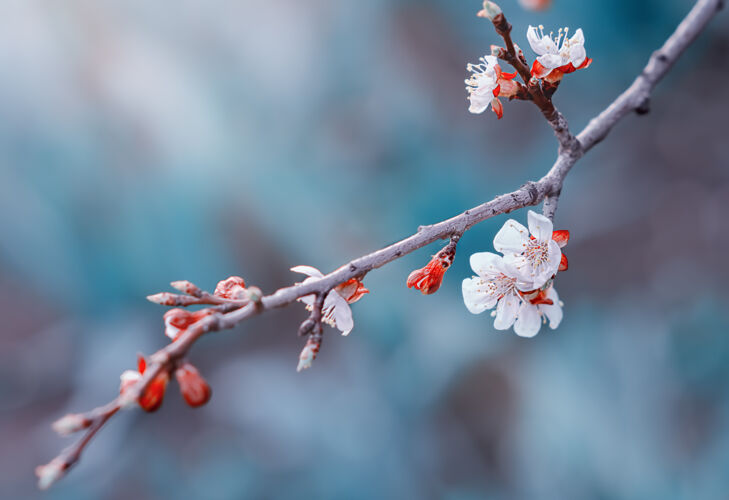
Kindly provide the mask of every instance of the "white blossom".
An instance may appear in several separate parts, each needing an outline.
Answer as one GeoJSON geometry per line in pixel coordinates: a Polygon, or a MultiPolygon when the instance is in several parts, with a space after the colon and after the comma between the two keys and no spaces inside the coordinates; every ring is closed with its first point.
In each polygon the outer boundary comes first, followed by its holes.
{"type": "Polygon", "coordinates": [[[532,75],[541,78],[546,77],[553,69],[559,69],[565,73],[573,71],[584,64],[589,64],[584,46],[585,40],[582,28],[577,29],[572,37],[568,38],[569,27],[560,28],[556,37],[544,34],[543,26],[536,27],[530,25],[527,31],[527,39],[532,49],[538,54],[537,61],[543,68],[532,68],[532,75]]]}
{"type": "Polygon", "coordinates": [[[553,225],[550,219],[533,211],[528,211],[528,229],[513,219],[508,220],[494,238],[494,248],[504,255],[504,260],[515,273],[518,280],[517,285],[518,289],[522,291],[536,290],[542,287],[557,273],[561,259],[561,250],[559,245],[552,239],[553,225]]]}
{"type": "Polygon", "coordinates": [[[498,95],[499,78],[501,71],[496,57],[487,55],[480,58],[480,64],[467,64],[467,70],[473,73],[469,78],[465,80],[469,102],[470,100],[469,112],[479,114],[486,110],[495,98],[494,90],[498,95]]]}
{"type": "Polygon", "coordinates": [[[496,307],[494,327],[499,330],[509,329],[515,322],[519,307],[520,300],[516,286],[517,279],[514,272],[500,255],[489,252],[474,253],[470,258],[470,265],[477,276],[464,279],[462,286],[464,302],[469,311],[474,314],[479,314],[486,310],[496,307]]]}
{"type": "MultiPolygon", "coordinates": [[[[353,328],[353,319],[351,309],[346,299],[336,289],[332,289],[327,295],[324,301],[322,309],[322,320],[332,327],[340,330],[343,335],[348,335],[353,328]]],[[[308,277],[303,282],[304,284],[321,279],[324,275],[317,269],[310,266],[301,265],[291,268],[291,271],[307,275],[308,277]]],[[[306,305],[307,310],[312,311],[316,297],[312,294],[297,299],[306,305]]]]}
{"type": "Polygon", "coordinates": [[[488,252],[472,254],[470,261],[471,266],[477,276],[465,279],[462,284],[462,290],[464,302],[469,311],[474,314],[479,314],[489,309],[495,309],[491,315],[495,317],[494,328],[498,330],[505,330],[513,327],[516,334],[523,337],[533,337],[539,332],[542,322],[548,321],[550,328],[555,329],[561,321],[563,313],[557,292],[550,284],[546,290],[540,290],[524,293],[517,289],[517,274],[504,257],[488,252]]]}

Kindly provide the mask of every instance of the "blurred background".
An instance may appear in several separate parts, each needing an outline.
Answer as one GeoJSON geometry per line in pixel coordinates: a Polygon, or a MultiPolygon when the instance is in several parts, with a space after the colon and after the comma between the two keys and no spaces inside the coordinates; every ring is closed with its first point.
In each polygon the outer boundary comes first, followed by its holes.
{"type": "MultiPolygon", "coordinates": [[[[505,216],[475,226],[460,242],[456,260],[439,293],[427,297],[405,287],[405,278],[441,247],[436,243],[370,274],[364,283],[373,292],[353,307],[356,325],[347,339],[328,329],[315,367],[298,375],[295,370],[302,342],[295,333],[306,312],[297,304],[203,339],[190,355],[215,391],[209,405],[193,411],[184,405],[173,382],[159,413],[123,412],[102,430],[70,475],[45,494],[35,490],[34,466],[48,461],[68,443],[49,428],[53,419],[107,402],[117,393],[119,373],[134,366],[137,352],[150,353],[165,345],[161,308],[144,298],[184,278],[208,289],[233,274],[269,293],[300,279],[287,269],[305,263],[326,271],[542,175],[556,158],[555,139],[536,108],[522,102],[504,103],[504,118],[467,113],[464,68],[499,42],[488,22],[475,16],[481,1],[419,0],[68,1],[8,0],[0,3],[0,314],[0,482],[3,498],[108,499],[372,499],[729,499],[729,311],[727,298],[729,233],[728,50],[727,13],[721,13],[656,90],[650,115],[628,117],[572,171],[566,182],[554,224],[571,231],[568,270],[556,284],[566,308],[563,324],[530,340],[492,329],[492,317],[467,313],[459,290],[472,252],[488,250],[505,216]]],[[[513,0],[502,0],[517,42],[532,57],[524,36],[528,25],[583,27],[593,67],[566,77],[554,100],[576,132],[625,88],[694,2],[686,0],[556,0],[547,12],[527,12],[513,0]]],[[[512,216],[525,223],[525,209],[512,216]]]]}

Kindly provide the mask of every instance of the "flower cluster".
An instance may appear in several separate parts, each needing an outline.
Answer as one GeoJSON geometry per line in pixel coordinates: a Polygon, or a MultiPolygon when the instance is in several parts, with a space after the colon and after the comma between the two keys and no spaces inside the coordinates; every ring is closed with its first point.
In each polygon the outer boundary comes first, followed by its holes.
{"type": "MultiPolygon", "coordinates": [[[[181,394],[190,407],[195,407],[203,406],[210,399],[211,393],[210,387],[194,366],[188,362],[182,362],[175,370],[175,376],[180,388],[181,394]]],[[[154,412],[161,406],[170,377],[169,371],[164,367],[152,380],[141,394],[137,400],[129,399],[123,406],[131,405],[136,401],[142,409],[148,412],[154,412]]],[[[126,370],[121,374],[120,393],[124,396],[131,387],[141,380],[146,368],[146,361],[143,356],[138,356],[138,370],[126,370]]]]}
{"type": "Polygon", "coordinates": [[[465,279],[461,285],[465,305],[471,313],[478,314],[488,309],[495,309],[492,314],[495,318],[494,328],[505,331],[513,326],[516,334],[523,337],[533,337],[539,332],[542,322],[548,322],[551,329],[557,328],[562,318],[562,305],[553,284],[556,273],[567,269],[567,260],[561,250],[569,239],[569,231],[554,231],[551,220],[530,210],[528,216],[528,229],[513,219],[508,220],[494,238],[494,248],[503,255],[487,252],[476,253],[471,256],[470,265],[477,276],[465,279]]]}
{"type": "MultiPolygon", "coordinates": [[[[543,26],[535,27],[530,25],[526,33],[529,44],[537,56],[530,70],[522,52],[511,40],[511,25],[507,22],[499,6],[492,1],[484,0],[483,9],[476,15],[489,19],[493,24],[497,32],[504,38],[507,48],[492,45],[491,54],[481,57],[478,64],[467,64],[467,70],[472,74],[465,80],[470,112],[478,115],[490,106],[500,120],[503,115],[503,107],[499,97],[511,99],[534,100],[542,107],[545,99],[550,100],[559,82],[565,74],[588,67],[592,61],[586,54],[584,35],[582,29],[577,29],[572,37],[568,36],[569,28],[560,28],[555,36],[551,33],[545,35],[543,26]],[[513,81],[517,73],[503,73],[496,57],[509,61],[521,74],[525,84],[513,81]],[[534,79],[542,84],[534,88],[534,79]]],[[[522,0],[522,5],[531,10],[540,10],[549,6],[549,0],[522,0]]]]}

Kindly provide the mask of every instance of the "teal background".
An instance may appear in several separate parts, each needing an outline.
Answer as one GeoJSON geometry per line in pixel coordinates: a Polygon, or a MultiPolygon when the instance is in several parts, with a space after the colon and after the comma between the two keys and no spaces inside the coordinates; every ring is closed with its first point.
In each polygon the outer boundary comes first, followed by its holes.
{"type": "MultiPolygon", "coordinates": [[[[173,280],[188,279],[208,289],[233,274],[269,293],[300,279],[287,269],[304,263],[327,271],[542,175],[556,158],[556,140],[536,108],[524,102],[504,103],[504,119],[467,113],[464,68],[499,42],[487,22],[474,16],[481,2],[353,0],[68,1],[8,0],[0,3],[0,463],[0,497],[15,499],[239,499],[726,499],[729,483],[729,312],[727,305],[729,184],[727,14],[721,13],[656,90],[648,116],[629,116],[574,168],[566,182],[554,224],[570,231],[569,268],[555,283],[566,308],[563,324],[530,340],[494,330],[489,315],[469,315],[459,293],[471,253],[488,250],[506,217],[495,217],[466,233],[439,293],[426,297],[404,287],[406,276],[440,248],[434,244],[370,274],[364,281],[372,293],[353,306],[356,327],[346,339],[329,330],[313,369],[295,373],[302,342],[295,333],[306,312],[296,304],[200,341],[189,356],[213,386],[213,400],[202,409],[188,409],[171,383],[164,405],[156,415],[122,412],[99,434],[71,474],[46,494],[37,492],[32,468],[51,459],[68,442],[51,432],[53,419],[107,402],[116,394],[120,372],[133,366],[137,352],[150,353],[165,345],[160,307],[144,300],[173,280]]],[[[514,38],[532,58],[525,36],[527,25],[583,27],[592,67],[567,76],[554,100],[577,132],[627,86],[692,5],[690,1],[558,1],[545,13],[524,12],[513,0],[500,3],[514,26],[514,38]]],[[[524,224],[525,210],[511,214],[524,224]]]]}

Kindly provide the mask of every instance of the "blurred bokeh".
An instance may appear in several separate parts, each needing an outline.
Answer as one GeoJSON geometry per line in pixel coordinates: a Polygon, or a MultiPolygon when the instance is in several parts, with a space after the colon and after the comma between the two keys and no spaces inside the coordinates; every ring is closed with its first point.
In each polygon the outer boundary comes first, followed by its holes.
{"type": "MultiPolygon", "coordinates": [[[[64,413],[86,410],[115,396],[120,372],[133,366],[136,352],[150,353],[164,345],[160,307],[143,299],[184,278],[211,290],[219,279],[238,274],[268,293],[299,278],[287,269],[305,263],[325,271],[544,174],[556,155],[554,136],[535,108],[522,102],[505,103],[504,119],[467,113],[464,70],[498,40],[487,22],[474,16],[481,2],[448,0],[84,1],[6,0],[0,4],[0,443],[0,489],[2,498],[108,499],[343,499],[725,499],[729,490],[729,225],[728,15],[721,13],[656,90],[650,115],[627,117],[567,178],[555,226],[571,230],[570,269],[557,282],[566,310],[563,324],[530,340],[494,330],[489,315],[471,316],[463,305],[459,283],[470,274],[467,255],[488,249],[505,216],[477,225],[462,238],[455,263],[438,294],[425,297],[403,286],[409,271],[426,263],[437,243],[372,273],[365,280],[372,293],[354,306],[356,327],[346,339],[329,330],[313,369],[295,373],[301,342],[295,333],[306,312],[297,305],[252,319],[239,327],[202,339],[190,357],[212,384],[214,397],[202,410],[186,408],[173,384],[159,413],[124,412],[101,432],[71,474],[46,494],[37,492],[32,468],[51,459],[68,441],[54,435],[49,424],[64,413]]],[[[556,1],[544,14],[524,11],[515,0],[501,2],[524,49],[526,25],[583,27],[593,66],[567,77],[554,98],[576,132],[627,86],[693,3],[680,0],[556,1]]]]}

